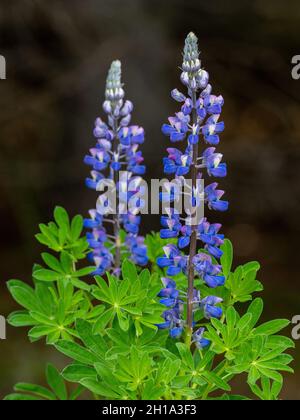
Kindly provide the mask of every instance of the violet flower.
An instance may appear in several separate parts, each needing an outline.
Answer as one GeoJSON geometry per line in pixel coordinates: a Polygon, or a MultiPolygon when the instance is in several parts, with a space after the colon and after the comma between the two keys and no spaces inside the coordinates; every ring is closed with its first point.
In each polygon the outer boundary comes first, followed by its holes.
{"type": "Polygon", "coordinates": [[[109,202],[103,194],[97,200],[96,209],[90,210],[90,218],[85,220],[85,227],[91,230],[87,234],[87,239],[92,251],[88,257],[96,266],[95,274],[103,275],[106,271],[112,270],[116,275],[120,274],[121,257],[122,252],[128,252],[132,261],[142,266],[146,265],[148,261],[146,248],[143,237],[139,235],[140,216],[136,216],[140,208],[130,206],[127,211],[122,211],[122,203],[128,204],[131,197],[140,191],[142,180],[141,176],[145,173],[142,154],[138,147],[144,142],[144,129],[135,125],[129,126],[133,109],[133,103],[124,99],[125,94],[121,80],[121,61],[114,61],[109,70],[106,84],[105,97],[103,108],[107,118],[105,123],[100,117],[95,120],[94,136],[96,140],[96,145],[90,149],[90,154],[85,157],[84,162],[92,168],[91,177],[86,180],[87,187],[100,192],[102,183],[106,180],[114,182],[117,199],[117,209],[111,208],[109,202]],[[125,246],[127,250],[123,251],[120,234],[122,227],[126,233],[125,246]]]}
{"type": "MultiPolygon", "coordinates": [[[[175,179],[191,180],[190,201],[194,205],[204,200],[210,210],[226,211],[228,207],[228,202],[222,199],[224,191],[218,189],[218,184],[214,182],[207,185],[203,191],[199,191],[197,181],[205,177],[225,177],[227,170],[226,163],[222,163],[222,154],[218,153],[215,147],[220,142],[220,134],[224,129],[224,123],[219,121],[224,101],[222,97],[213,95],[207,71],[203,69],[199,58],[198,41],[194,34],[190,33],[186,39],[184,48],[181,81],[187,90],[187,95],[175,89],[171,93],[172,98],[181,104],[181,109],[163,125],[162,132],[181,148],[167,148],[168,156],[163,160],[164,172],[168,175],[173,175],[175,179]]],[[[167,275],[172,276],[183,273],[187,276],[188,284],[187,291],[178,291],[177,299],[185,299],[187,310],[187,315],[185,320],[183,309],[176,306],[176,322],[172,321],[168,310],[167,317],[169,321],[162,324],[159,328],[169,328],[172,336],[179,337],[178,325],[182,334],[185,325],[188,343],[195,342],[199,348],[206,347],[210,342],[202,337],[205,329],[201,328],[193,332],[195,326],[194,317],[195,311],[202,310],[204,316],[208,319],[214,317],[219,319],[222,315],[222,309],[218,306],[223,300],[214,296],[207,296],[201,300],[200,291],[194,287],[194,280],[197,275],[209,288],[215,288],[224,284],[225,279],[222,274],[221,265],[216,261],[221,257],[222,253],[220,246],[223,242],[225,236],[219,233],[221,225],[217,223],[210,224],[206,217],[196,224],[188,223],[189,215],[182,217],[170,208],[167,215],[162,217],[162,224],[161,237],[165,239],[178,237],[177,245],[169,245],[164,248],[165,256],[158,259],[158,266],[167,269],[167,275]],[[202,243],[203,252],[197,253],[199,246],[198,241],[202,243]],[[182,252],[188,247],[189,251],[187,255],[182,252]]],[[[167,193],[162,193],[163,202],[168,200],[167,193]]],[[[173,298],[169,297],[161,303],[169,303],[173,298]]],[[[173,194],[171,202],[175,199],[173,194]]],[[[176,292],[172,289],[172,295],[176,292]]]]}

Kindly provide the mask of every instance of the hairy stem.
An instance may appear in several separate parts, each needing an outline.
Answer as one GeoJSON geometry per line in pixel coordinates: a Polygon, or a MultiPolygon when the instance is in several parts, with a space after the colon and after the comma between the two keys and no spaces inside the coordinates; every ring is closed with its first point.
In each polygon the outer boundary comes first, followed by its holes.
{"type": "MultiPolygon", "coordinates": [[[[121,264],[121,250],[120,227],[120,221],[118,211],[118,202],[117,205],[117,209],[116,214],[113,215],[113,219],[114,223],[113,227],[115,239],[115,252],[114,267],[117,274],[119,277],[119,271],[121,264]]],[[[114,124],[113,123],[114,141],[114,146],[113,152],[117,152],[118,150],[118,122],[116,118],[113,118],[114,124]]],[[[118,180],[118,172],[113,170],[112,170],[113,174],[113,179],[116,187],[118,180]]]]}
{"type": "MultiPolygon", "coordinates": [[[[195,275],[194,270],[193,260],[197,252],[197,225],[192,225],[192,233],[191,237],[189,254],[188,275],[188,282],[187,305],[187,343],[190,343],[190,339],[192,335],[193,323],[193,303],[194,275],[195,275]]],[[[193,144],[193,152],[191,169],[192,189],[192,195],[197,185],[197,174],[198,148],[198,144],[193,144]]],[[[196,91],[192,90],[192,95],[193,108],[192,117],[192,124],[197,124],[196,96],[196,91]]]]}

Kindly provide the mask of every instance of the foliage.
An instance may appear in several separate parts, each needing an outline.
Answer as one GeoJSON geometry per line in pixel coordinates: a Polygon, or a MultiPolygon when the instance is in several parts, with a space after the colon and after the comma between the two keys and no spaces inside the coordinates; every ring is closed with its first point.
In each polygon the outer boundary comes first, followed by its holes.
{"type": "Polygon", "coordinates": [[[59,371],[52,364],[48,364],[46,370],[46,378],[49,388],[42,386],[34,384],[28,383],[19,383],[15,385],[14,389],[15,393],[10,394],[5,397],[5,400],[76,400],[80,396],[84,389],[81,385],[77,386],[71,393],[68,393],[67,387],[65,382],[59,371]]]}
{"type": "MultiPolygon", "coordinates": [[[[207,349],[201,350],[182,341],[171,339],[166,330],[158,330],[156,325],[161,322],[162,307],[156,294],[161,289],[159,271],[155,269],[138,271],[135,265],[127,259],[123,260],[120,279],[110,274],[87,281],[86,277],[94,267],[77,267],[88,251],[86,241],[80,237],[82,225],[81,218],[77,216],[70,222],[66,212],[60,208],[55,213],[55,221],[48,224],[48,230],[43,227],[42,241],[53,253],[42,253],[43,265],[35,265],[33,271],[33,288],[18,280],[10,280],[7,285],[13,297],[23,309],[10,315],[9,321],[12,326],[30,327],[28,335],[31,342],[45,337],[47,343],[69,358],[70,362],[59,375],[53,366],[47,367],[47,380],[51,390],[37,385],[17,383],[14,394],[8,395],[5,399],[75,399],[84,388],[97,399],[224,399],[247,399],[232,393],[230,383],[235,376],[246,373],[249,386],[254,398],[265,400],[278,400],[283,382],[283,373],[292,371],[289,365],[293,358],[285,351],[295,346],[292,340],[278,333],[290,323],[286,320],[275,320],[263,323],[259,323],[263,310],[263,301],[259,298],[253,299],[253,293],[263,289],[256,277],[260,265],[254,261],[232,270],[233,251],[231,243],[227,239],[222,247],[223,253],[221,261],[226,281],[224,286],[218,288],[218,294],[223,297],[223,315],[221,319],[196,320],[198,326],[206,326],[205,338],[212,342],[207,349]],[[69,397],[63,379],[79,386],[69,397]],[[240,309],[244,302],[248,302],[245,309],[240,309]]],[[[150,260],[155,260],[165,243],[158,243],[150,252],[150,260]]],[[[202,295],[208,294],[207,285],[199,283],[202,295]]],[[[158,237],[154,234],[147,237],[148,245],[158,237]]],[[[180,275],[179,282],[187,281],[180,275]]]]}

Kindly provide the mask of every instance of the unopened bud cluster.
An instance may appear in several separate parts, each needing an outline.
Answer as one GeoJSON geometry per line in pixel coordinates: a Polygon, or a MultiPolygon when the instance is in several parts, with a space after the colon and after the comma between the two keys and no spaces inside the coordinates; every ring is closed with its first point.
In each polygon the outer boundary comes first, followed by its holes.
{"type": "Polygon", "coordinates": [[[181,81],[184,85],[193,90],[203,89],[207,86],[209,78],[208,74],[205,70],[201,69],[201,62],[199,58],[198,40],[194,33],[191,32],[187,37],[185,41],[183,56],[183,60],[181,77],[181,81]]]}
{"type": "Polygon", "coordinates": [[[117,102],[122,99],[124,98],[125,93],[122,86],[121,79],[121,63],[118,59],[112,63],[107,78],[106,84],[105,97],[107,101],[112,102],[117,102]]]}

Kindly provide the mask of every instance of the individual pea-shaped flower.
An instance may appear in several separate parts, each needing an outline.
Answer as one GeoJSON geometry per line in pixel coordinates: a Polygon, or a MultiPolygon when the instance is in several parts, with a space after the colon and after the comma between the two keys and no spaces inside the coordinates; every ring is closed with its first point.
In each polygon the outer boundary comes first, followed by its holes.
{"type": "Polygon", "coordinates": [[[218,319],[222,317],[223,312],[221,308],[216,306],[217,305],[223,302],[223,299],[220,298],[215,296],[207,296],[206,298],[202,299],[200,303],[200,307],[203,309],[205,316],[207,319],[214,318],[218,318],[218,319]]]}
{"type": "Polygon", "coordinates": [[[210,341],[204,338],[205,328],[202,327],[195,331],[193,335],[193,341],[198,349],[202,350],[210,345],[210,341]]]}

